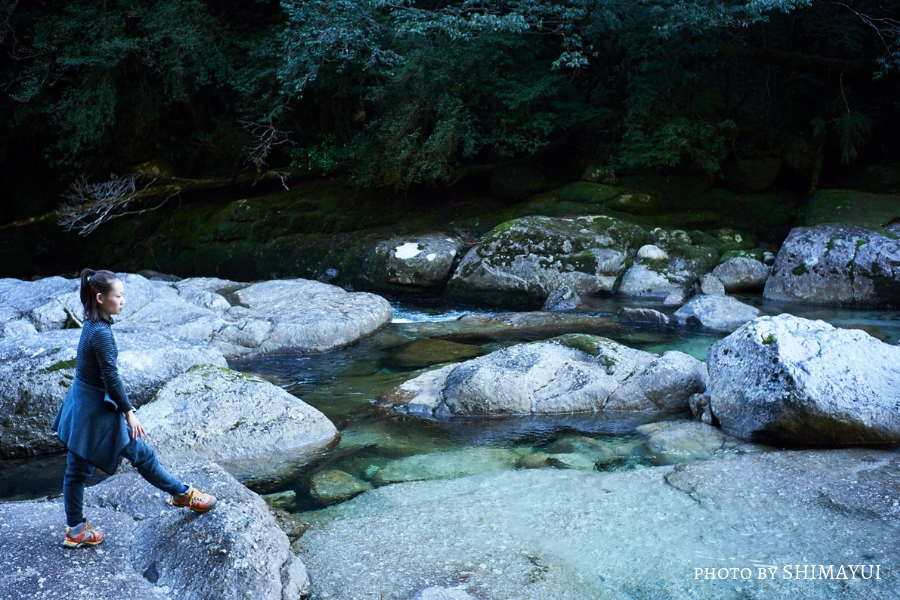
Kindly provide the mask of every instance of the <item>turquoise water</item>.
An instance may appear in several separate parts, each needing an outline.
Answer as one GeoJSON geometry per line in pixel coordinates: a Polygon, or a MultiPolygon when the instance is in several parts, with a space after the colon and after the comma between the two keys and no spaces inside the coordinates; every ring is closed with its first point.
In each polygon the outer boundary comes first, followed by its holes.
{"type": "MultiPolygon", "coordinates": [[[[659,326],[629,326],[618,324],[613,317],[622,306],[644,306],[670,313],[674,310],[652,302],[623,301],[616,298],[593,298],[580,310],[581,315],[599,317],[589,329],[561,325],[496,328],[490,318],[500,319],[497,312],[476,313],[455,307],[394,303],[394,322],[380,332],[348,348],[324,354],[263,356],[230,362],[233,369],[260,374],[324,413],[341,431],[341,441],[325,458],[306,468],[282,488],[297,493],[294,510],[307,510],[319,506],[309,496],[309,479],[321,471],[336,469],[376,485],[397,480],[453,477],[478,469],[490,470],[516,468],[535,453],[552,455],[550,466],[610,470],[639,468],[654,463],[635,428],[649,422],[690,417],[686,415],[624,414],[601,414],[485,419],[431,420],[377,410],[372,402],[385,391],[440,364],[404,366],[400,352],[409,342],[436,337],[479,347],[486,353],[517,343],[547,338],[569,331],[591,331],[637,349],[658,353],[677,349],[704,361],[709,347],[725,335],[700,330],[659,326]]],[[[21,460],[0,462],[0,498],[9,500],[31,498],[60,493],[66,458],[59,455],[21,460]]],[[[805,318],[822,319],[838,326],[860,326],[889,344],[900,340],[900,312],[855,310],[780,305],[766,302],[759,297],[747,296],[739,299],[758,306],[766,315],[789,311],[805,318]]],[[[736,445],[718,455],[753,450],[736,445]]]]}

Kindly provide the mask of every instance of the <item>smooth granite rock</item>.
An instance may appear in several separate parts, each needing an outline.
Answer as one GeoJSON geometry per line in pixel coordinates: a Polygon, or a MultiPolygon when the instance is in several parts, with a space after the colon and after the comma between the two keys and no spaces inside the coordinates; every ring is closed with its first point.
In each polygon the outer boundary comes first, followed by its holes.
{"type": "Polygon", "coordinates": [[[267,381],[224,368],[206,365],[193,368],[164,385],[153,400],[138,410],[137,415],[148,431],[148,439],[162,460],[168,462],[215,461],[243,483],[265,491],[274,489],[304,466],[317,458],[337,441],[338,435],[336,428],[321,412],[267,381]]]}
{"type": "Polygon", "coordinates": [[[821,321],[812,321],[785,314],[774,317],[762,317],[746,325],[712,346],[708,354],[710,410],[726,432],[747,440],[783,445],[812,445],[900,443],[900,348],[882,342],[861,331],[835,328],[821,321]]]}

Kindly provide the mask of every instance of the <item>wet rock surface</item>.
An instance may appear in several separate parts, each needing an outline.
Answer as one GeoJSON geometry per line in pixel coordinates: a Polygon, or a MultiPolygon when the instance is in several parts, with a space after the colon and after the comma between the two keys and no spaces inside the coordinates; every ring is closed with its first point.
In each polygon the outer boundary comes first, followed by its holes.
{"type": "Polygon", "coordinates": [[[757,317],[760,313],[759,309],[743,303],[730,296],[699,295],[692,298],[674,313],[673,320],[682,325],[699,325],[716,331],[729,332],[733,331],[747,322],[757,317]]]}
{"type": "Polygon", "coordinates": [[[309,589],[309,579],[303,564],[291,551],[287,538],[279,528],[264,502],[216,465],[194,464],[172,469],[175,475],[218,497],[218,503],[214,510],[201,515],[167,504],[163,494],[145,482],[138,474],[118,474],[85,491],[86,517],[105,534],[105,541],[97,547],[68,550],[60,546],[64,535],[64,512],[60,500],[0,503],[0,588],[5,598],[28,600],[79,598],[85,600],[127,598],[207,600],[250,597],[271,600],[302,597],[309,589]]]}
{"type": "Polygon", "coordinates": [[[432,585],[451,587],[482,598],[520,600],[607,598],[754,598],[818,600],[837,597],[862,600],[895,598],[892,573],[898,568],[900,510],[894,502],[900,459],[896,453],[871,450],[765,452],[721,460],[610,473],[530,469],[478,475],[455,480],[405,483],[383,487],[335,507],[301,516],[313,526],[294,545],[311,572],[314,598],[405,599],[432,585]],[[794,565],[832,565],[836,574],[840,565],[874,565],[868,580],[845,572],[848,580],[794,578],[794,565]],[[747,579],[703,579],[703,569],[735,568],[751,571],[747,579]],[[774,568],[778,577],[758,578],[758,569],[774,568]],[[881,579],[873,577],[877,563],[881,579]],[[793,577],[784,579],[786,566],[793,577]]]}
{"type": "Polygon", "coordinates": [[[711,347],[708,354],[710,410],[724,430],[743,439],[786,445],[816,445],[900,442],[900,406],[897,401],[900,388],[900,348],[882,342],[861,331],[835,328],[821,321],[813,321],[789,315],[756,319],[711,347]]]}

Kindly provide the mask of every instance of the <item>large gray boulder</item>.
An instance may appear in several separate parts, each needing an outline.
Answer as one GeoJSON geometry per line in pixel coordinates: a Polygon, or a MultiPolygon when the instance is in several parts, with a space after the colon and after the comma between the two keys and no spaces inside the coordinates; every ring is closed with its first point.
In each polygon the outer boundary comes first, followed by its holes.
{"type": "Polygon", "coordinates": [[[461,241],[442,233],[433,233],[424,235],[395,238],[379,243],[374,249],[369,261],[369,277],[377,286],[389,289],[395,288],[406,289],[428,289],[443,288],[450,276],[454,265],[465,246],[461,241]]]}
{"type": "Polygon", "coordinates": [[[27,600],[140,598],[150,600],[183,600],[236,599],[283,600],[303,598],[310,592],[309,578],[302,562],[292,553],[286,536],[279,528],[264,501],[214,464],[196,464],[173,468],[173,474],[218,497],[218,503],[214,511],[201,515],[171,506],[164,496],[135,473],[118,474],[85,491],[86,517],[107,536],[101,546],[73,551],[60,547],[64,531],[63,508],[60,500],[0,503],[0,591],[4,598],[27,600]]]}
{"type": "Polygon", "coordinates": [[[726,292],[734,292],[763,289],[769,274],[769,269],[761,262],[752,258],[738,256],[728,260],[713,269],[712,274],[721,281],[726,292]]]}
{"type": "Polygon", "coordinates": [[[137,411],[137,415],[147,430],[149,441],[164,462],[213,461],[222,466],[241,482],[260,490],[273,489],[296,473],[299,468],[311,462],[336,442],[338,435],[335,426],[319,411],[265,380],[217,366],[205,365],[191,369],[164,385],[150,402],[137,411]]]}
{"type": "Polygon", "coordinates": [[[883,343],[861,331],[835,328],[821,321],[812,321],[788,315],[763,317],[751,322],[711,347],[708,354],[710,410],[725,431],[747,440],[786,445],[820,445],[898,442],[900,438],[900,347],[883,343]]]}
{"type": "MultiPolygon", "coordinates": [[[[63,446],[49,427],[74,379],[77,348],[81,330],[57,330],[28,336],[0,338],[0,457],[26,456],[62,450],[63,446]]],[[[136,407],[149,400],[166,382],[195,365],[210,364],[224,367],[226,362],[222,354],[206,345],[186,340],[175,340],[156,334],[120,334],[115,334],[119,351],[119,371],[130,399],[136,407]]]]}
{"type": "Polygon", "coordinates": [[[391,306],[385,299],[374,294],[359,292],[348,292],[339,287],[315,281],[300,279],[259,282],[233,292],[238,304],[224,313],[228,324],[214,334],[212,342],[229,357],[245,354],[286,352],[317,353],[345,347],[375,332],[390,323],[392,316],[391,306]]]}
{"type": "Polygon", "coordinates": [[[716,331],[731,332],[747,322],[759,316],[759,309],[743,303],[729,296],[697,295],[676,311],[672,317],[675,322],[682,325],[699,325],[716,331]]]}
{"type": "MultiPolygon", "coordinates": [[[[310,353],[323,352],[347,346],[387,325],[393,316],[390,304],[379,296],[368,293],[350,293],[338,287],[314,281],[300,279],[269,281],[252,284],[210,278],[188,279],[176,282],[149,280],[137,274],[120,274],[125,287],[126,305],[123,314],[116,318],[116,333],[152,333],[211,345],[229,358],[255,353],[292,352],[310,353]]],[[[0,328],[6,338],[30,323],[37,331],[44,332],[77,326],[84,313],[78,295],[79,281],[55,277],[32,282],[9,279],[0,280],[0,319],[17,323],[16,329],[0,328]]]]}
{"type": "Polygon", "coordinates": [[[733,458],[609,473],[550,469],[523,469],[482,474],[460,479],[402,483],[381,487],[335,507],[303,514],[312,527],[294,544],[312,576],[312,593],[315,598],[406,599],[429,586],[457,586],[477,596],[494,600],[675,599],[700,598],[711,599],[764,598],[768,600],[889,600],[898,596],[892,578],[900,566],[900,506],[894,503],[900,459],[895,451],[839,450],[734,454],[733,458]],[[833,579],[802,577],[803,565],[832,565],[833,579]],[[866,564],[867,579],[862,579],[858,565],[852,581],[848,565],[866,564]],[[707,569],[728,576],[706,577],[707,569]],[[878,580],[873,565],[880,565],[878,580]]]}
{"type": "Polygon", "coordinates": [[[481,242],[465,255],[448,284],[447,294],[453,298],[497,305],[527,305],[539,307],[551,292],[565,285],[576,293],[613,292],[621,276],[632,262],[634,253],[647,236],[641,228],[609,217],[589,216],[572,218],[526,217],[504,223],[485,235],[481,242]]]}
{"type": "Polygon", "coordinates": [[[380,400],[415,414],[431,414],[443,416],[470,415],[549,414],[605,410],[678,411],[687,409],[690,395],[705,389],[705,366],[700,361],[680,352],[668,352],[661,356],[629,348],[598,336],[573,334],[546,341],[512,346],[485,356],[423,374],[385,393],[380,400]]]}
{"type": "Polygon", "coordinates": [[[819,226],[793,229],[779,251],[770,276],[765,286],[764,295],[767,299],[815,304],[867,307],[900,307],[900,239],[885,232],[877,232],[853,226],[819,226]]]}

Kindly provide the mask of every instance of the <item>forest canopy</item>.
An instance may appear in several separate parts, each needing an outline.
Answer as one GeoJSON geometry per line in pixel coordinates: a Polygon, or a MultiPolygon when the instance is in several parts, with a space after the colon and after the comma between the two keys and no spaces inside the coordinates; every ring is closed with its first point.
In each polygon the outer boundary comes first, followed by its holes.
{"type": "Polygon", "coordinates": [[[590,159],[621,168],[679,169],[715,175],[729,156],[777,155],[797,171],[810,170],[828,151],[846,163],[855,160],[875,135],[894,136],[897,123],[890,85],[900,59],[900,7],[885,1],[822,2],[807,0],[483,0],[479,1],[345,0],[49,0],[26,2],[4,0],[0,12],[2,127],[0,131],[0,177],[11,198],[0,210],[7,219],[30,211],[31,185],[21,182],[21,172],[66,186],[80,178],[150,172],[171,178],[232,177],[241,172],[261,175],[291,168],[346,177],[359,185],[405,188],[418,183],[454,182],[464,167],[526,157],[563,145],[590,159]]]}

